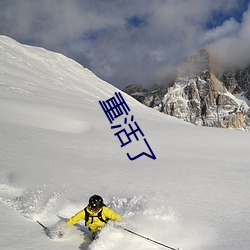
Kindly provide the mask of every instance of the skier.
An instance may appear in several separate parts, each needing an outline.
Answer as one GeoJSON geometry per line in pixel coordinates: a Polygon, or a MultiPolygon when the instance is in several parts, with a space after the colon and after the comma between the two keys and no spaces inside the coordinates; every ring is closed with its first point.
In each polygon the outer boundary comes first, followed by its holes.
{"type": "Polygon", "coordinates": [[[89,203],[86,207],[70,218],[67,222],[67,224],[71,225],[75,224],[81,220],[85,220],[85,224],[89,229],[92,233],[92,238],[94,239],[97,235],[101,228],[105,226],[105,225],[109,220],[121,222],[121,217],[109,208],[105,206],[105,205],[101,196],[97,195],[94,195],[89,198],[89,203]]]}

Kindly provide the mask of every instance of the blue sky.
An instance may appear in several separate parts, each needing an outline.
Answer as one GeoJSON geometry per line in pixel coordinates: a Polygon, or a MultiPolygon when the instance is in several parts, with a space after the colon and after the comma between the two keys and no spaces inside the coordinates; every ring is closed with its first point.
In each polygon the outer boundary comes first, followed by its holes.
{"type": "Polygon", "coordinates": [[[233,17],[238,23],[240,23],[242,22],[243,14],[247,11],[249,3],[249,0],[242,0],[238,1],[236,8],[232,8],[232,10],[231,11],[227,13],[226,11],[224,14],[223,9],[221,11],[220,9],[213,12],[212,11],[211,18],[207,20],[206,28],[209,29],[216,28],[217,26],[221,26],[226,21],[224,20],[228,20],[233,17]]]}
{"type": "Polygon", "coordinates": [[[23,43],[39,46],[62,53],[76,60],[92,71],[101,78],[120,88],[132,83],[141,83],[148,87],[157,82],[166,81],[172,71],[183,59],[202,48],[209,48],[216,57],[216,60],[224,64],[245,64],[250,63],[249,57],[250,45],[250,19],[249,0],[133,0],[46,0],[42,1],[24,0],[0,0],[0,34],[7,35],[23,43]]]}

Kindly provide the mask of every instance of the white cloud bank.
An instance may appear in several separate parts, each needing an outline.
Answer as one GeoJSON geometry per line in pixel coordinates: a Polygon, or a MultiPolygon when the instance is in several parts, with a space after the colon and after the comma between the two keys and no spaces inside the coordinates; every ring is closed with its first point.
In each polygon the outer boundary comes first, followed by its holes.
{"type": "Polygon", "coordinates": [[[62,0],[33,1],[29,0],[17,1],[2,0],[0,4],[0,33],[10,36],[22,42],[38,45],[49,49],[61,52],[75,59],[104,79],[121,88],[130,83],[142,83],[148,85],[165,75],[165,70],[171,68],[184,58],[199,49],[211,45],[218,56],[225,62],[238,58],[240,62],[246,63],[248,58],[250,32],[249,17],[250,13],[245,0],[239,1],[235,0],[207,1],[186,0],[181,1],[165,0],[145,1],[133,0],[128,1],[76,0],[72,1],[62,0]],[[208,29],[208,23],[213,23],[214,27],[208,29]],[[240,18],[244,11],[243,19],[240,18]],[[221,18],[223,22],[219,23],[221,18]]]}

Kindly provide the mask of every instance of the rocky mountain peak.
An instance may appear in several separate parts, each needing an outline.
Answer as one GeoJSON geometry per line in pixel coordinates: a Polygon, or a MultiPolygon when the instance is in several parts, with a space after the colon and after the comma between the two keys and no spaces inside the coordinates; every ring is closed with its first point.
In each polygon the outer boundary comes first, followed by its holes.
{"type": "Polygon", "coordinates": [[[174,116],[197,125],[228,128],[247,129],[250,127],[250,111],[249,107],[245,101],[237,98],[232,94],[239,93],[245,94],[249,93],[250,77],[249,71],[245,70],[215,74],[212,68],[210,57],[208,50],[203,49],[189,57],[178,67],[175,81],[169,86],[155,87],[148,91],[144,89],[140,91],[132,92],[125,91],[147,106],[154,108],[168,115],[174,116]]]}
{"type": "Polygon", "coordinates": [[[207,50],[206,49],[202,49],[193,55],[189,57],[178,67],[177,72],[177,77],[192,77],[196,75],[200,75],[205,74],[209,69],[210,71],[210,65],[209,54],[207,50]]]}

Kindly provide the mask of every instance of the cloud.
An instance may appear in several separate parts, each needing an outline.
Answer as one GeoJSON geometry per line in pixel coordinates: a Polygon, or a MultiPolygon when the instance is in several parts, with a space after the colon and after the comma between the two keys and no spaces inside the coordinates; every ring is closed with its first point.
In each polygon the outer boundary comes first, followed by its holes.
{"type": "Polygon", "coordinates": [[[200,43],[203,44],[210,44],[214,42],[218,41],[226,37],[230,36],[238,31],[240,27],[240,25],[233,17],[228,20],[224,21],[224,23],[220,26],[216,26],[218,27],[208,30],[204,31],[204,32],[200,39],[200,43]]]}
{"type": "MultiPolygon", "coordinates": [[[[223,65],[226,67],[236,67],[234,66],[242,67],[246,66],[250,64],[250,58],[249,54],[250,48],[250,9],[244,13],[241,23],[238,23],[236,29],[232,29],[232,31],[220,39],[215,40],[214,42],[210,44],[210,50],[213,54],[215,58],[218,63],[223,65]]],[[[220,29],[227,29],[225,26],[228,24],[224,24],[220,29]]]]}
{"type": "Polygon", "coordinates": [[[44,47],[48,49],[60,52],[78,61],[102,78],[121,88],[131,83],[142,83],[147,86],[151,85],[155,82],[164,80],[168,72],[183,59],[199,49],[212,44],[213,50],[225,57],[222,51],[223,46],[230,48],[240,44],[247,50],[247,44],[244,39],[249,39],[249,15],[247,11],[241,22],[233,16],[234,12],[242,7],[237,0],[199,0],[182,0],[178,1],[172,0],[132,0],[128,1],[118,0],[74,0],[70,1],[64,0],[51,0],[37,1],[29,0],[15,1],[1,0],[0,5],[0,33],[10,36],[19,41],[44,47]],[[225,19],[221,24],[214,18],[220,15],[225,19]],[[212,29],[208,29],[208,23],[214,24],[212,29]]]}

